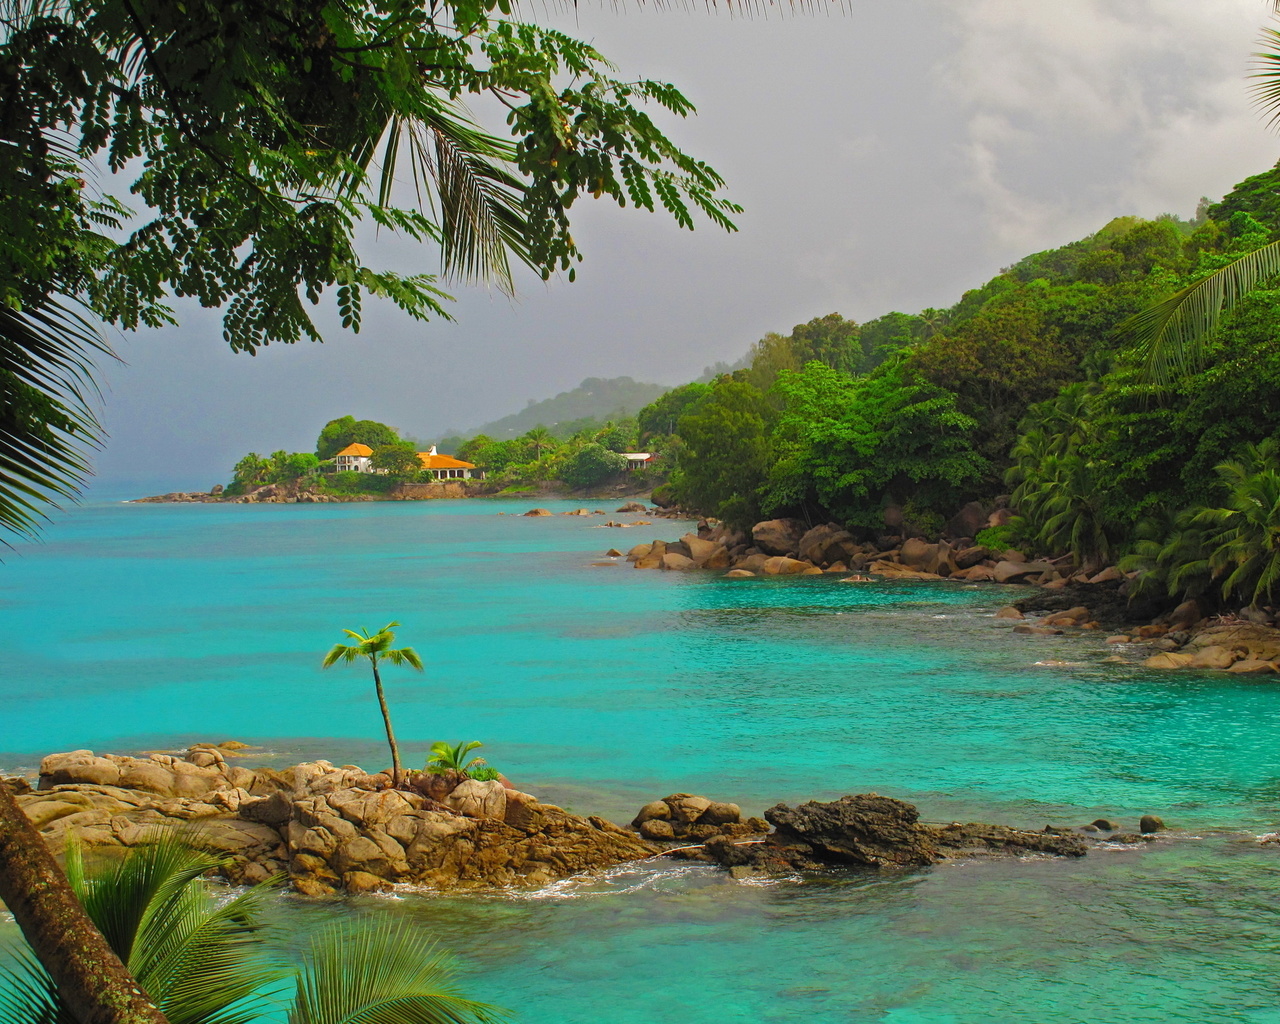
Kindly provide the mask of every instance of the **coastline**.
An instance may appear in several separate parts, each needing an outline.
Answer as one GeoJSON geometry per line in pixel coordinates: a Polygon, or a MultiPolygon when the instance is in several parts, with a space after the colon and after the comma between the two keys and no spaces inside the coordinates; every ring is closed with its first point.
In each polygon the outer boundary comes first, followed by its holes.
{"type": "Polygon", "coordinates": [[[917,537],[883,536],[874,541],[859,542],[836,522],[813,526],[797,520],[766,520],[745,532],[704,517],[694,531],[674,540],[638,544],[625,553],[613,548],[606,555],[627,560],[634,568],[673,571],[717,571],[743,585],[756,578],[837,574],[845,584],[865,586],[903,582],[951,583],[968,586],[1034,585],[1040,592],[1019,598],[997,611],[996,618],[1010,622],[1013,633],[1029,636],[1098,635],[1114,650],[1106,662],[1136,664],[1118,652],[1138,654],[1144,667],[1163,670],[1190,669],[1255,675],[1280,674],[1280,629],[1268,614],[1251,610],[1208,616],[1194,599],[1176,603],[1139,595],[1134,589],[1139,572],[1123,572],[1114,565],[1082,569],[1072,555],[1036,560],[1017,550],[991,550],[975,543],[973,537],[941,537],[933,542],[917,537]]]}
{"type": "Polygon", "coordinates": [[[443,892],[485,892],[537,888],[667,856],[719,866],[737,880],[858,869],[882,870],[921,869],[948,861],[1045,855],[1065,859],[1084,857],[1092,850],[1140,846],[1166,837],[1163,819],[1147,813],[1136,827],[1102,817],[1083,824],[1051,824],[1038,831],[1001,825],[928,823],[911,803],[873,793],[770,807],[763,817],[744,818],[738,805],[680,792],[646,803],[627,826],[566,811],[515,788],[505,779],[480,783],[463,772],[411,773],[402,787],[392,787],[390,775],[317,760],[280,770],[243,768],[232,761],[249,747],[247,743],[198,744],[181,753],[133,757],[80,750],[46,756],[35,780],[0,777],[56,855],[73,840],[89,851],[117,850],[153,842],[161,830],[172,829],[220,858],[219,873],[232,884],[253,885],[281,876],[301,896],[375,892],[406,884],[443,892]]]}
{"type": "Polygon", "coordinates": [[[243,494],[227,495],[220,487],[209,491],[178,491],[127,499],[124,504],[267,504],[381,502],[459,499],[497,498],[508,500],[568,499],[595,500],[645,500],[648,489],[637,490],[625,483],[611,487],[574,490],[564,485],[550,484],[509,490],[489,481],[442,481],[431,483],[406,483],[386,492],[337,493],[289,484],[268,484],[243,494]]]}

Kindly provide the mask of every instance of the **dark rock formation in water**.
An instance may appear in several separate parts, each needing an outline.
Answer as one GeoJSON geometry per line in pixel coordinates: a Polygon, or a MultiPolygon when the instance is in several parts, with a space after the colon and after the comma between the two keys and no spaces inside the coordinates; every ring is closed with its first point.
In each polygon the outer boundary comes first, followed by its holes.
{"type": "Polygon", "coordinates": [[[761,841],[744,842],[725,837],[710,840],[704,849],[707,857],[742,874],[778,874],[853,866],[883,868],[931,866],[945,859],[1038,854],[1072,857],[1084,856],[1088,848],[1078,836],[1026,831],[999,825],[973,824],[928,825],[920,822],[916,807],[897,799],[871,794],[851,795],[826,803],[812,801],[793,808],[780,803],[764,814],[777,830],[761,841]]]}

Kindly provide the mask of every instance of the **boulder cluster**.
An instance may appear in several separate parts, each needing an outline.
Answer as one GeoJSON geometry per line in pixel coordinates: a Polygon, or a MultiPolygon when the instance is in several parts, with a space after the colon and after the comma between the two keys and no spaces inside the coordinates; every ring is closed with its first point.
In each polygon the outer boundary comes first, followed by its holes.
{"type": "MultiPolygon", "coordinates": [[[[1228,619],[1207,621],[1178,628],[1176,622],[1154,636],[1158,651],[1142,661],[1146,667],[1164,669],[1218,670],[1234,674],[1280,674],[1280,632],[1272,626],[1246,621],[1228,619]]],[[[1119,635],[1108,638],[1111,643],[1125,643],[1146,638],[1119,635]]]]}
{"type": "Polygon", "coordinates": [[[893,798],[872,793],[846,796],[831,802],[808,802],[794,808],[780,803],[764,813],[776,830],[763,838],[744,840],[727,837],[711,838],[701,850],[680,850],[674,855],[713,861],[729,868],[735,878],[854,867],[884,869],[928,866],[947,859],[1039,855],[1082,857],[1089,848],[1085,837],[1065,830],[1028,831],[999,825],[965,824],[932,825],[921,822],[915,806],[893,798]]]}
{"type": "Polygon", "coordinates": [[[226,496],[223,485],[216,485],[208,492],[173,492],[134,499],[132,503],[325,503],[373,500],[369,495],[337,495],[316,491],[295,481],[287,483],[267,484],[240,495],[226,496]]]}
{"type": "Polygon", "coordinates": [[[733,578],[763,575],[812,575],[824,573],[871,573],[886,579],[938,580],[947,579],[973,582],[1030,583],[1062,588],[1071,583],[1102,584],[1126,580],[1115,568],[1077,573],[1069,557],[1050,560],[1031,560],[1017,550],[994,551],[974,543],[973,534],[990,525],[999,525],[1008,515],[1007,508],[988,513],[976,502],[961,510],[938,541],[889,533],[870,541],[860,541],[836,522],[812,526],[799,519],[783,518],[757,522],[748,533],[710,519],[701,520],[696,531],[673,541],[658,540],[633,547],[625,556],[636,568],[677,570],[698,569],[723,569],[733,578]]]}
{"type": "MultiPolygon", "coordinates": [[[[1143,601],[1125,601],[1123,586],[1083,587],[1075,584],[1054,595],[1039,593],[998,610],[996,618],[1015,621],[1013,632],[1035,636],[1054,636],[1079,630],[1098,630],[1104,623],[1118,630],[1105,638],[1115,650],[1138,654],[1144,667],[1159,669],[1185,669],[1258,675],[1280,673],[1280,632],[1263,613],[1252,619],[1244,616],[1205,616],[1197,600],[1188,600],[1169,611],[1153,615],[1143,601]],[[1066,607],[1073,599],[1090,602],[1066,607]]],[[[1104,660],[1128,664],[1131,659],[1115,654],[1104,660]]]]}
{"type": "Polygon", "coordinates": [[[743,821],[739,805],[732,803],[713,801],[701,796],[685,793],[677,793],[646,804],[631,823],[643,838],[653,841],[704,842],[716,836],[739,837],[768,832],[769,824],[756,816],[743,821]]]}
{"type": "Polygon", "coordinates": [[[243,768],[229,763],[225,749],[198,745],[182,755],[154,754],[144,758],[94,754],[87,750],[51,755],[42,761],[38,788],[18,795],[18,803],[57,853],[73,834],[87,847],[127,847],[150,840],[160,828],[178,828],[224,859],[223,874],[235,884],[253,884],[283,874],[297,892],[309,895],[377,890],[402,881],[443,889],[535,886],[652,855],[660,849],[600,817],[582,818],[495,781],[481,782],[460,776],[412,775],[410,789],[393,789],[387,773],[369,774],[354,766],[335,767],[326,760],[300,764],[281,771],[243,768]]]}
{"type": "Polygon", "coordinates": [[[199,744],[182,755],[156,754],[141,758],[74,751],[45,757],[36,790],[20,779],[1,779],[56,854],[73,838],[92,851],[128,847],[153,841],[159,830],[172,829],[221,858],[221,873],[234,884],[252,884],[283,876],[297,893],[314,896],[385,889],[398,882],[445,890],[542,886],[567,877],[661,855],[719,863],[739,877],[849,868],[925,867],[945,859],[1038,854],[1078,858],[1093,844],[1139,843],[1164,827],[1159,817],[1144,815],[1135,834],[1104,818],[1076,828],[1047,827],[1041,832],[987,824],[926,824],[912,805],[872,793],[769,809],[763,818],[743,818],[738,805],[680,792],[644,805],[632,823],[633,832],[598,817],[579,817],[498,781],[471,780],[461,773],[413,773],[404,788],[393,788],[388,775],[316,760],[282,770],[248,769],[231,764],[226,747],[199,744]]]}

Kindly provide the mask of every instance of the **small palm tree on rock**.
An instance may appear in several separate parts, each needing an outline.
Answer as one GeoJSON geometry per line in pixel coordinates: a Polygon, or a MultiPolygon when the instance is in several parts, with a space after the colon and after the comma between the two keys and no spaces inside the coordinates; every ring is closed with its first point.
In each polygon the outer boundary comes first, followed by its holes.
{"type": "Polygon", "coordinates": [[[384,660],[394,665],[407,665],[422,672],[424,666],[419,656],[412,647],[394,648],[395,636],[392,630],[400,624],[394,620],[372,635],[366,630],[342,630],[356,643],[348,644],[335,644],[325,657],[321,667],[326,669],[339,662],[352,663],[362,658],[368,659],[372,668],[376,692],[392,757],[393,769],[393,785],[398,788],[403,779],[400,755],[389,712],[379,669],[379,661],[384,660]]]}

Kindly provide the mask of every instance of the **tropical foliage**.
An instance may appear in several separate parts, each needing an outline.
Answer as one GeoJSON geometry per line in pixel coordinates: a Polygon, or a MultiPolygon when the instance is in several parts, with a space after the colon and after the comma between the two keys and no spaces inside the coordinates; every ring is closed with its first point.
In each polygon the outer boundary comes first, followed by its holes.
{"type": "MultiPolygon", "coordinates": [[[[171,1024],[249,1024],[277,1011],[281,997],[288,999],[289,1024],[350,1024],[390,1020],[428,1024],[481,1024],[505,1018],[499,1009],[466,999],[457,990],[452,966],[423,932],[398,925],[363,928],[332,926],[318,930],[300,954],[286,963],[268,951],[262,910],[276,895],[269,882],[228,898],[215,898],[203,877],[219,860],[169,836],[130,849],[118,860],[102,861],[87,867],[77,844],[67,850],[67,877],[91,920],[171,1024]]],[[[8,1024],[72,1024],[51,979],[30,955],[19,953],[7,969],[0,970],[0,1017],[8,1024]]]]}
{"type": "Polygon", "coordinates": [[[372,450],[370,464],[373,469],[399,476],[414,474],[422,471],[422,464],[417,452],[417,447],[413,442],[397,440],[391,443],[380,445],[372,450]]]}
{"type": "MultiPolygon", "coordinates": [[[[1247,251],[1199,276],[1159,302],[1124,321],[1119,329],[1130,336],[1145,356],[1145,366],[1148,379],[1164,384],[1178,371],[1201,366],[1205,357],[1204,344],[1217,327],[1222,316],[1260,284],[1280,276],[1280,239],[1246,247],[1247,251]]],[[[1280,125],[1280,31],[1270,27],[1264,29],[1260,40],[1263,50],[1255,55],[1258,64],[1253,83],[1256,101],[1272,129],[1280,125]]],[[[1275,192],[1259,181],[1267,176],[1258,175],[1237,186],[1236,196],[1223,201],[1214,212],[1221,219],[1241,213],[1258,213],[1273,221],[1276,211],[1275,192]]],[[[1280,14],[1280,2],[1272,2],[1272,9],[1280,14]]]]}
{"type": "Polygon", "coordinates": [[[348,415],[330,421],[323,427],[317,439],[316,454],[320,460],[330,459],[352,443],[360,443],[372,448],[396,444],[402,441],[394,428],[373,420],[357,420],[348,415]]]}
{"type": "Polygon", "coordinates": [[[447,772],[457,772],[464,776],[478,777],[477,773],[488,764],[483,757],[468,758],[469,753],[484,745],[479,741],[469,741],[451,745],[445,741],[436,741],[432,746],[426,762],[426,770],[433,774],[443,774],[447,772]]]}
{"type": "Polygon", "coordinates": [[[227,492],[235,494],[269,484],[298,480],[314,474],[320,465],[319,459],[310,452],[289,453],[281,450],[264,457],[252,452],[243,457],[236,465],[233,472],[233,480],[227,492]]]}
{"type": "Polygon", "coordinates": [[[326,669],[338,663],[350,664],[365,659],[369,661],[374,679],[376,693],[393,762],[392,774],[393,786],[399,787],[403,779],[399,748],[395,736],[383,686],[379,665],[382,660],[397,666],[408,666],[423,672],[423,664],[417,652],[411,647],[393,648],[395,640],[394,628],[401,625],[394,620],[373,634],[365,630],[342,630],[355,643],[334,645],[323,659],[322,668],[326,669]]]}
{"type": "Polygon", "coordinates": [[[503,0],[448,0],[427,10],[413,1],[332,3],[121,0],[5,0],[1,40],[0,213],[8,231],[0,262],[0,527],[29,531],[45,501],[72,492],[85,470],[82,449],[98,432],[90,407],[93,360],[106,352],[91,326],[94,317],[126,329],[174,322],[170,299],[185,296],[224,310],[224,338],[237,352],[320,337],[308,307],[330,295],[344,327],[359,331],[366,296],[384,297],[417,319],[448,316],[441,278],[513,286],[512,263],[524,264],[542,277],[572,269],[581,256],[571,231],[570,210],[581,197],[603,197],[652,211],[661,207],[681,226],[691,228],[698,213],[728,230],[737,207],[721,197],[722,181],[711,167],[678,149],[641,107],[652,104],[683,118],[694,109],[670,83],[617,76],[595,47],[563,33],[516,20],[503,0]],[[428,245],[439,254],[440,274],[397,274],[367,262],[356,240],[362,222],[428,245]],[[472,118],[463,102],[471,97],[491,101],[503,123],[490,130],[472,118]],[[146,213],[136,214],[103,188],[101,169],[114,173],[146,213]],[[392,187],[399,172],[416,186],[415,202],[398,204],[392,187]]]}
{"type": "Polygon", "coordinates": [[[890,313],[859,325],[835,314],[760,339],[743,367],[722,374],[708,385],[684,385],[642,412],[641,423],[651,431],[665,414],[673,463],[671,495],[685,507],[744,526],[766,516],[795,516],[813,522],[837,521],[867,538],[892,535],[886,508],[911,529],[935,529],[969,499],[991,504],[1002,495],[1017,514],[1005,525],[979,534],[979,543],[1049,556],[1072,555],[1083,569],[1116,563],[1144,570],[1144,588],[1226,604],[1276,600],[1271,475],[1280,471],[1275,444],[1280,432],[1280,291],[1254,286],[1223,308],[1213,327],[1196,341],[1195,359],[1170,362],[1160,379],[1152,379],[1150,345],[1124,331],[1135,315],[1280,237],[1280,165],[1248,180],[1217,204],[1204,202],[1194,219],[1119,217],[1085,239],[1022,259],[948,308],[890,313]]]}

